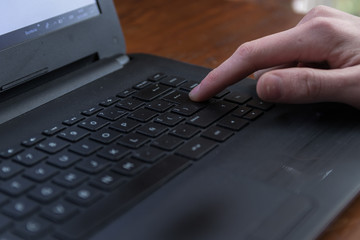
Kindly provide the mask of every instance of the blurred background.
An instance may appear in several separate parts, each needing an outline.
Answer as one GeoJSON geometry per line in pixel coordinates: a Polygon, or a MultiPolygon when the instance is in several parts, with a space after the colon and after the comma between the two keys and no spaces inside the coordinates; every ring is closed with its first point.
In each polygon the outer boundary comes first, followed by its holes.
{"type": "Polygon", "coordinates": [[[295,12],[302,14],[300,13],[305,13],[315,6],[320,5],[325,5],[330,6],[355,15],[360,16],[360,1],[358,0],[293,0],[293,7],[295,12]]]}

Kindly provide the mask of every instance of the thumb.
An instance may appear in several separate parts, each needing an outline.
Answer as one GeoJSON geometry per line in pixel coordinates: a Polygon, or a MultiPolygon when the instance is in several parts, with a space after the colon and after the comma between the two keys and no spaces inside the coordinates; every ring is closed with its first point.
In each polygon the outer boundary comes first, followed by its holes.
{"type": "Polygon", "coordinates": [[[328,70],[308,68],[292,68],[275,70],[264,73],[259,79],[257,85],[257,92],[260,98],[266,101],[288,103],[302,103],[325,102],[340,102],[348,104],[360,109],[360,78],[356,73],[360,72],[360,66],[355,66],[342,69],[336,69],[328,70]]]}

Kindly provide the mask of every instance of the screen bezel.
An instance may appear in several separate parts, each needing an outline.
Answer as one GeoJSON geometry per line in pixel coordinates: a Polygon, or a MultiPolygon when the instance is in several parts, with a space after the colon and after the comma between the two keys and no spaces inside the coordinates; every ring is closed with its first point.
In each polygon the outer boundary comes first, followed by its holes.
{"type": "Polygon", "coordinates": [[[14,86],[26,82],[46,73],[57,69],[91,55],[97,54],[100,59],[106,58],[112,56],[126,53],[125,41],[122,32],[116,11],[114,6],[112,0],[97,0],[100,11],[100,15],[50,33],[42,36],[5,49],[0,51],[0,92],[7,90],[6,86],[14,86]]]}

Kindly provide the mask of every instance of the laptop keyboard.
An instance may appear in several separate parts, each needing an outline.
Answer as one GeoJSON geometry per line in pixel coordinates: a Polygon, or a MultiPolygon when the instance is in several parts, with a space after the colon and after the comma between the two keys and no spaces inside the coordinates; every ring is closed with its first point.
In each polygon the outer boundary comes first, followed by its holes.
{"type": "Polygon", "coordinates": [[[132,87],[102,101],[98,104],[68,118],[36,135],[26,139],[19,139],[19,144],[2,150],[0,154],[0,212],[0,231],[1,239],[77,239],[86,237],[88,229],[95,229],[110,217],[120,213],[150,192],[159,187],[173,177],[192,165],[212,150],[223,143],[235,133],[259,117],[274,105],[250,96],[225,90],[206,103],[196,103],[189,100],[187,93],[198,84],[181,77],[167,75],[163,73],[157,73],[136,84],[132,87]]]}

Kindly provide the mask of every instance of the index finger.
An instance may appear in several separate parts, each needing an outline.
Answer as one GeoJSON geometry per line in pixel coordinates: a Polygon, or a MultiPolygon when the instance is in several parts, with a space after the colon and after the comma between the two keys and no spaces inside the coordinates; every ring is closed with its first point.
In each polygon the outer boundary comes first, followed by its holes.
{"type": "Polygon", "coordinates": [[[229,86],[246,77],[255,71],[280,65],[296,62],[321,62],[325,60],[330,50],[329,44],[324,44],[319,39],[328,37],[321,30],[321,26],[315,27],[313,23],[305,23],[301,25],[286,31],[264,37],[244,44],[239,47],[230,58],[229,58],[218,67],[211,71],[193,91],[189,95],[192,100],[197,101],[202,101],[207,99],[229,86]]]}

